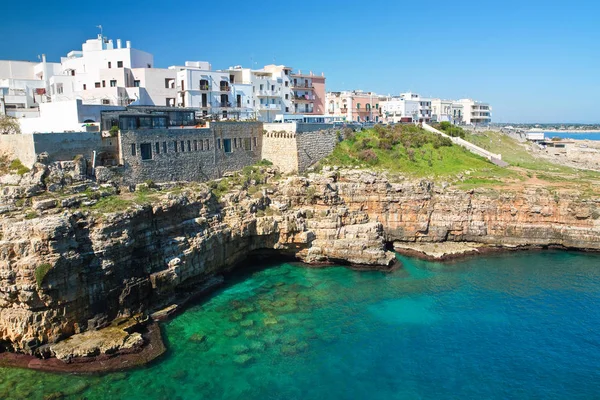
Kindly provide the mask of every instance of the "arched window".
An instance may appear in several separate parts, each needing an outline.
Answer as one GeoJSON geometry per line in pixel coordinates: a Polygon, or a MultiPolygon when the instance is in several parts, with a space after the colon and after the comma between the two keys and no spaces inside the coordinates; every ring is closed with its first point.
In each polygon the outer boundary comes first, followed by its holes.
{"type": "Polygon", "coordinates": [[[360,109],[361,104],[359,103],[357,103],[357,108],[356,106],[357,110],[361,110],[360,109]]]}
{"type": "Polygon", "coordinates": [[[366,110],[369,111],[370,111],[371,107],[371,106],[368,102],[366,105],[366,110]]]}

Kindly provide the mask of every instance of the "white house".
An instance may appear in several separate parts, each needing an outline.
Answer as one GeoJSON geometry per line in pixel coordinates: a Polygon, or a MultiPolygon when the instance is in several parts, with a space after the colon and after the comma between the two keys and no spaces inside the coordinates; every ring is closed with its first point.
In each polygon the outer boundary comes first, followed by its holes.
{"type": "Polygon", "coordinates": [[[455,102],[463,106],[463,116],[462,123],[469,125],[488,125],[491,121],[491,111],[492,109],[489,103],[478,102],[471,99],[461,99],[455,102]]]}
{"type": "Polygon", "coordinates": [[[48,94],[50,77],[60,72],[60,64],[46,62],[46,58],[43,54],[40,62],[15,61],[7,60],[0,60],[0,114],[5,114],[15,117],[34,117],[39,116],[38,105],[51,100],[48,94]]]}

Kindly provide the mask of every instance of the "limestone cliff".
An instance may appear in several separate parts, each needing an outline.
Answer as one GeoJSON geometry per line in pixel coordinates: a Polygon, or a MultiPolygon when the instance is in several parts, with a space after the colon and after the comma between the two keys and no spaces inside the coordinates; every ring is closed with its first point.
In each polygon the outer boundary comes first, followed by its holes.
{"type": "Polygon", "coordinates": [[[341,262],[385,267],[394,263],[394,254],[386,250],[386,243],[393,241],[466,241],[510,245],[559,245],[576,248],[600,250],[600,200],[582,200],[575,195],[556,196],[540,187],[504,193],[455,190],[425,181],[399,180],[392,182],[383,174],[353,171],[329,171],[308,177],[292,177],[275,182],[251,195],[242,190],[225,195],[219,204],[206,186],[165,195],[151,206],[135,207],[123,212],[101,215],[86,211],[63,208],[44,211],[40,217],[28,219],[5,215],[0,224],[0,341],[6,349],[31,353],[42,344],[55,342],[76,333],[102,326],[117,318],[148,312],[168,302],[173,293],[196,286],[234,266],[254,250],[269,249],[288,254],[308,263],[341,262]]]}

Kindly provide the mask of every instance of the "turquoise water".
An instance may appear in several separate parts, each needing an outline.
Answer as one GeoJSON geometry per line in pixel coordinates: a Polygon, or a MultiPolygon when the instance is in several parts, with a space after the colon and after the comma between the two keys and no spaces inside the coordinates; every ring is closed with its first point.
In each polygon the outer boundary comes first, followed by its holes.
{"type": "Polygon", "coordinates": [[[16,369],[0,369],[0,398],[35,398],[65,394],[65,398],[110,399],[447,399],[589,399],[600,396],[600,255],[551,251],[508,254],[469,259],[449,264],[431,263],[401,257],[405,267],[393,273],[358,272],[340,267],[313,269],[281,263],[261,269],[248,268],[222,290],[162,326],[170,350],[164,358],[150,366],[133,371],[94,376],[56,375],[16,369]]]}
{"type": "Polygon", "coordinates": [[[585,133],[577,132],[545,132],[545,138],[551,138],[555,137],[582,140],[600,140],[600,132],[589,132],[585,133]]]}

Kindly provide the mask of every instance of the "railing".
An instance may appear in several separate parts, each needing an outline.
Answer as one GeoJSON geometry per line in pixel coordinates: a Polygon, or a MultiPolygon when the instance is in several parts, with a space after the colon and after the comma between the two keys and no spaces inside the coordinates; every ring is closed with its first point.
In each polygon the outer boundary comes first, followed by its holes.
{"type": "Polygon", "coordinates": [[[315,100],[315,96],[303,95],[305,96],[294,96],[293,95],[292,100],[303,101],[311,101],[315,100]]]}
{"type": "Polygon", "coordinates": [[[267,90],[259,90],[256,92],[257,96],[266,97],[276,97],[280,95],[277,91],[267,90]]]}
{"type": "Polygon", "coordinates": [[[229,92],[231,89],[231,87],[230,86],[220,86],[220,89],[218,90],[223,91],[229,92]]]}
{"type": "Polygon", "coordinates": [[[202,90],[210,90],[210,86],[208,84],[204,85],[201,84],[199,89],[202,90]]]}
{"type": "Polygon", "coordinates": [[[292,83],[291,85],[292,89],[314,89],[314,86],[311,84],[303,84],[305,85],[300,84],[296,84],[292,83]]]}

